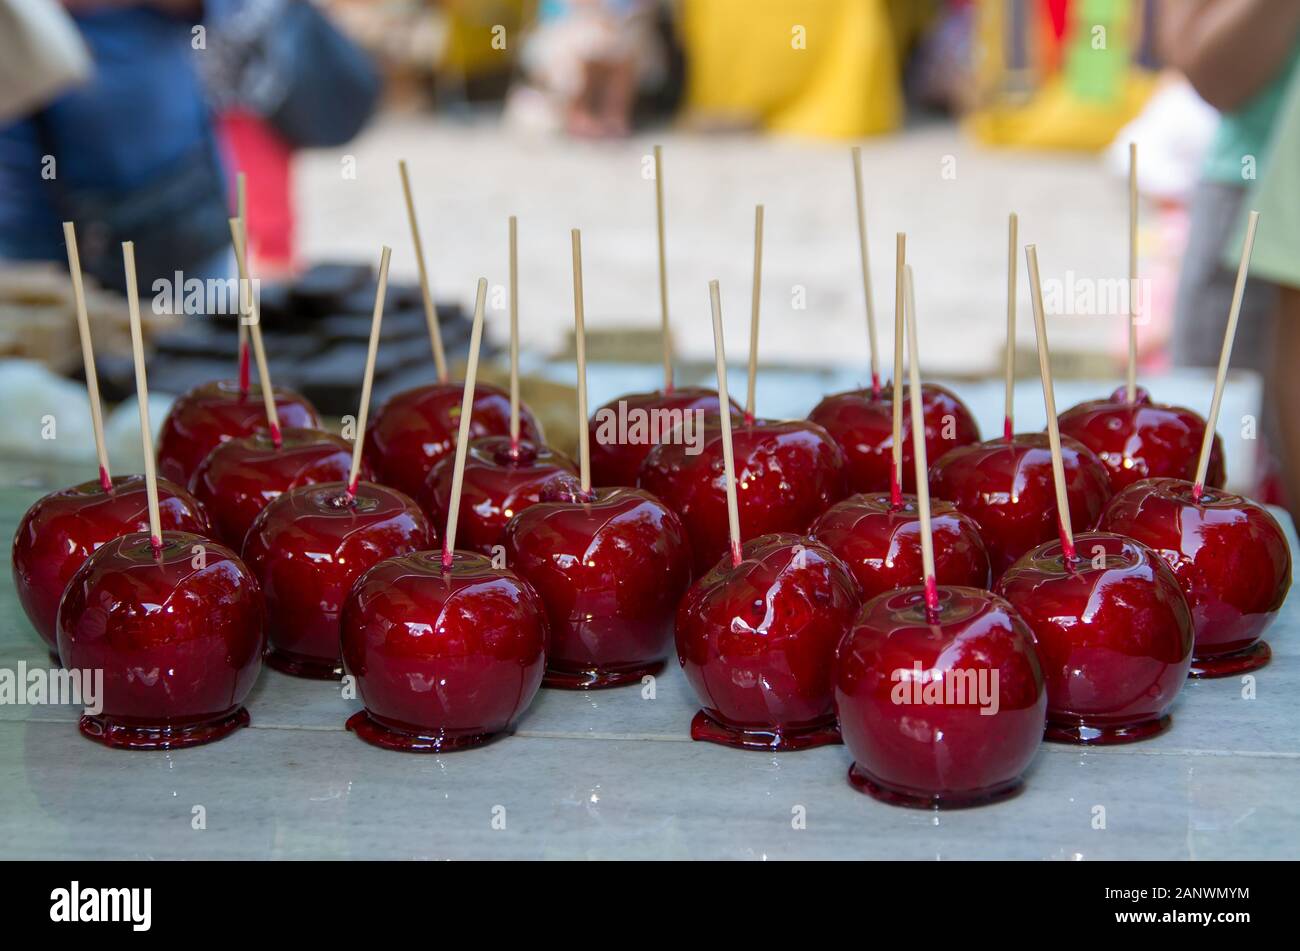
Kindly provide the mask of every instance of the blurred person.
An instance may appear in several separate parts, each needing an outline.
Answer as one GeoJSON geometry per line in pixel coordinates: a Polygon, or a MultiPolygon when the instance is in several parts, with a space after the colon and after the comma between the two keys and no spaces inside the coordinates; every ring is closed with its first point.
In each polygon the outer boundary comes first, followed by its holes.
{"type": "Polygon", "coordinates": [[[929,10],[930,4],[900,4],[886,0],[801,0],[796,18],[787,4],[749,0],[683,0],[677,5],[679,32],[688,67],[683,121],[696,129],[749,128],[802,137],[850,139],[894,131],[905,117],[899,56],[909,37],[910,17],[929,10]]]}
{"type": "Polygon", "coordinates": [[[334,25],[329,15],[310,0],[221,0],[223,8],[210,18],[207,49],[198,60],[230,170],[246,173],[249,246],[261,277],[283,275],[294,268],[293,157],[300,148],[340,146],[354,137],[373,114],[382,90],[382,78],[372,58],[334,25]]]}
{"type": "Polygon", "coordinates": [[[1178,365],[1216,367],[1231,299],[1245,213],[1252,206],[1261,212],[1260,227],[1233,353],[1233,365],[1259,371],[1265,379],[1263,420],[1265,483],[1261,492],[1266,501],[1284,501],[1295,513],[1300,503],[1300,377],[1293,365],[1300,355],[1300,94],[1300,4],[1292,0],[1162,0],[1159,22],[1159,45],[1167,64],[1182,71],[1202,98],[1221,113],[1191,205],[1189,239],[1179,283],[1175,313],[1173,357],[1178,365]],[[1281,452],[1280,468],[1266,455],[1269,445],[1281,452]]]}
{"type": "Polygon", "coordinates": [[[63,219],[77,222],[83,268],[107,286],[125,289],[120,241],[135,241],[140,287],[148,289],[156,278],[169,278],[179,269],[188,277],[226,277],[230,272],[228,206],[212,121],[193,56],[205,7],[201,0],[64,0],[91,54],[93,71],[89,82],[55,98],[31,114],[0,127],[0,258],[66,261],[61,228],[63,219]]]}
{"type": "Polygon", "coordinates": [[[236,174],[245,173],[248,250],[253,267],[261,277],[274,277],[291,272],[294,264],[293,147],[267,120],[278,87],[273,70],[257,54],[258,38],[273,26],[288,0],[242,0],[239,16],[223,18],[209,32],[208,54],[198,60],[225,159],[230,171],[230,207],[237,206],[236,174]]]}
{"type": "Polygon", "coordinates": [[[509,121],[542,128],[561,129],[575,136],[587,138],[621,137],[629,134],[634,104],[639,88],[664,72],[663,57],[655,30],[656,0],[541,0],[537,24],[527,41],[521,58],[527,83],[511,91],[506,111],[509,121]]]}

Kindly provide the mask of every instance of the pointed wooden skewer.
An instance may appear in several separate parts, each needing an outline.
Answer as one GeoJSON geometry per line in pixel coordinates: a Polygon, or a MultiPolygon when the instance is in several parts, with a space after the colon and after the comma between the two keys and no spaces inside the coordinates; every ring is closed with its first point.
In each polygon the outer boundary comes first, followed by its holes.
{"type": "Polygon", "coordinates": [[[759,324],[761,295],[764,206],[760,204],[755,207],[755,229],[753,279],[751,305],[750,343],[745,418],[746,425],[752,425],[756,417],[756,379],[758,355],[759,324]]]}
{"type": "Polygon", "coordinates": [[[355,498],[358,486],[373,378],[387,286],[391,249],[386,244],[382,249],[375,303],[372,318],[366,363],[363,374],[362,388],[349,478],[346,492],[349,502],[355,498]]]}
{"type": "MultiPolygon", "coordinates": [[[[734,456],[730,413],[720,413],[731,557],[733,566],[741,563],[741,542],[734,456]]],[[[709,286],[713,325],[717,382],[720,406],[726,407],[729,402],[727,383],[719,284],[718,280],[711,280],[709,286]]]]}
{"type": "Polygon", "coordinates": [[[66,220],[63,227],[75,304],[76,316],[91,415],[92,427],[98,463],[101,487],[107,494],[113,490],[103,426],[102,410],[92,343],[89,326],[87,307],[74,223],[66,220]]]}
{"type": "Polygon", "coordinates": [[[907,273],[906,268],[906,240],[905,233],[896,233],[896,292],[895,296],[894,351],[892,406],[892,435],[890,485],[891,508],[900,508],[902,504],[901,481],[902,476],[903,360],[903,351],[905,340],[904,315],[907,273]]]}
{"type": "Polygon", "coordinates": [[[517,229],[517,219],[513,215],[509,217],[509,271],[510,293],[509,307],[510,323],[510,345],[509,349],[510,371],[510,409],[509,432],[512,452],[518,452],[520,437],[519,341],[517,286],[518,282],[517,229]]]}
{"type": "Polygon", "coordinates": [[[585,318],[580,229],[572,229],[571,234],[575,322],[575,348],[577,368],[577,388],[580,478],[581,491],[585,500],[591,494],[590,451],[588,423],[585,342],[585,318]]]}
{"type": "Polygon", "coordinates": [[[282,445],[282,436],[260,326],[260,306],[253,291],[247,262],[246,224],[239,219],[233,217],[229,222],[234,246],[240,283],[239,304],[241,328],[247,319],[252,342],[269,430],[274,448],[279,449],[282,445]]]}
{"type": "Polygon", "coordinates": [[[906,265],[905,277],[906,291],[906,332],[909,354],[909,389],[918,515],[920,524],[924,593],[927,617],[930,623],[938,623],[938,597],[928,483],[928,464],[925,441],[916,327],[917,321],[911,267],[906,265]]]}
{"type": "Polygon", "coordinates": [[[1046,332],[1044,309],[1036,246],[1031,244],[1025,247],[1031,292],[1041,383],[1043,391],[1058,513],[1058,519],[1063,558],[1068,570],[1076,558],[1062,454],[1061,441],[1050,364],[1050,354],[1046,332]]]}
{"type": "Polygon", "coordinates": [[[476,379],[486,306],[487,280],[480,277],[477,288],[475,309],[468,354],[462,402],[447,520],[441,560],[444,571],[449,570],[453,567],[458,518],[463,486],[464,471],[468,448],[476,379]]]}
{"type": "Polygon", "coordinates": [[[1128,358],[1126,388],[1126,401],[1131,404],[1136,401],[1137,334],[1137,304],[1138,254],[1137,243],[1138,221],[1137,154],[1136,142],[1129,142],[1128,198],[1129,202],[1128,269],[1129,273],[1128,298],[1128,358]]]}
{"type": "Polygon", "coordinates": [[[656,144],[653,149],[656,202],[660,301],[661,305],[661,334],[663,357],[664,381],[664,393],[671,394],[674,388],[672,350],[669,313],[666,254],[665,219],[662,159],[662,147],[656,144]]]}
{"type": "Polygon", "coordinates": [[[424,253],[417,220],[407,167],[405,160],[400,160],[398,164],[417,264],[421,294],[436,370],[438,383],[448,382],[448,369],[440,331],[440,324],[436,306],[431,292],[424,253]]]}
{"type": "Polygon", "coordinates": [[[1245,290],[1259,214],[1253,209],[1249,214],[1219,363],[1212,400],[1200,451],[1193,491],[1193,498],[1199,501],[1203,493],[1229,365],[1245,290]]]}
{"type": "Polygon", "coordinates": [[[881,390],[880,381],[874,306],[869,261],[863,180],[860,148],[855,146],[851,151],[855,187],[856,209],[861,269],[870,353],[870,366],[872,381],[872,397],[878,398],[881,390]]]}
{"type": "MultiPolygon", "coordinates": [[[[241,318],[237,326],[238,342],[238,383],[240,395],[246,397],[250,391],[250,360],[248,334],[248,330],[241,318]]],[[[246,178],[244,172],[238,172],[236,179],[236,217],[246,225],[244,233],[246,238],[247,207],[246,178]]]]}
{"type": "Polygon", "coordinates": [[[1016,339],[1017,284],[1018,214],[1011,212],[1008,219],[1007,298],[1007,325],[1004,362],[1005,385],[1004,408],[1004,440],[1011,441],[1014,435],[1014,402],[1016,339]]]}
{"type": "Polygon", "coordinates": [[[130,325],[144,463],[151,546],[156,556],[162,552],[162,534],[155,457],[149,411],[148,394],[135,259],[133,242],[122,243],[124,261],[130,325]]]}

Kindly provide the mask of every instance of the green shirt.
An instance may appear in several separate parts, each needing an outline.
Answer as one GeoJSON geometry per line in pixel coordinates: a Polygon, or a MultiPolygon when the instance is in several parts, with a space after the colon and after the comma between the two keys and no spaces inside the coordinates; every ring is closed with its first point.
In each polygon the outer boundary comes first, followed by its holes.
{"type": "Polygon", "coordinates": [[[1297,45],[1286,65],[1269,85],[1259,92],[1242,108],[1223,114],[1207,155],[1204,177],[1212,181],[1241,186],[1249,184],[1244,160],[1248,156],[1253,158],[1256,165],[1260,163],[1268,146],[1283,99],[1300,62],[1300,45],[1297,45]]]}
{"type": "Polygon", "coordinates": [[[1264,142],[1259,156],[1257,180],[1244,182],[1249,188],[1235,235],[1224,249],[1223,262],[1230,269],[1238,265],[1246,215],[1251,208],[1260,213],[1251,265],[1251,274],[1268,282],[1293,287],[1300,287],[1300,70],[1294,69],[1297,58],[1293,56],[1290,66],[1282,77],[1286,84],[1277,89],[1272,128],[1263,130],[1264,142]]]}

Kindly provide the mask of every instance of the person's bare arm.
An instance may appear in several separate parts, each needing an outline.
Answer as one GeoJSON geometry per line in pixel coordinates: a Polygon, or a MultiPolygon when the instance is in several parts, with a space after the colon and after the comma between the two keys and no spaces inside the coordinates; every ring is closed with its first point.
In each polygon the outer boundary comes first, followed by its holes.
{"type": "Polygon", "coordinates": [[[1295,0],[1160,0],[1157,41],[1165,62],[1182,71],[1202,98],[1221,111],[1237,109],[1265,87],[1285,64],[1300,34],[1300,3],[1295,0]]]}

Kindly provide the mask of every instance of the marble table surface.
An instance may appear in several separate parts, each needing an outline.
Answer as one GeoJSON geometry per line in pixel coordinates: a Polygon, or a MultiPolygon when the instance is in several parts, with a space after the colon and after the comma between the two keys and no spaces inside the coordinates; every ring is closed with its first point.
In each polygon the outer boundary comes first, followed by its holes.
{"type": "MultiPolygon", "coordinates": [[[[75,709],[62,706],[0,705],[0,858],[883,858],[1156,859],[1295,858],[1300,850],[1300,599],[1291,597],[1270,634],[1275,659],[1249,685],[1237,678],[1189,683],[1176,704],[1173,729],[1152,741],[1094,751],[1044,743],[1019,797],[992,806],[942,813],[889,807],[851,790],[844,777],[851,758],[842,746],[782,755],[735,751],[688,739],[695,704],[675,662],[648,688],[581,693],[542,690],[514,734],[484,748],[440,756],[393,753],[370,747],[342,728],[359,703],[342,698],[338,684],[302,681],[265,669],[248,703],[253,726],[215,744],[173,753],[113,752],[78,735],[75,709]]],[[[48,655],[18,606],[8,570],[0,581],[0,668],[48,664],[48,655]]],[[[37,491],[6,488],[0,491],[0,529],[8,538],[37,491]]]]}

